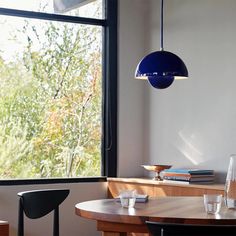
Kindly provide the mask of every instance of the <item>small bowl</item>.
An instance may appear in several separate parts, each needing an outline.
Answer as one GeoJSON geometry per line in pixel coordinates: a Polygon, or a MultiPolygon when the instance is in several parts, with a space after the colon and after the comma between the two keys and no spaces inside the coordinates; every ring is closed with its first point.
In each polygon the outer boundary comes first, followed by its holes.
{"type": "Polygon", "coordinates": [[[141,166],[147,170],[152,171],[156,173],[156,177],[155,175],[154,180],[162,180],[161,175],[160,177],[160,172],[166,169],[168,169],[172,167],[171,165],[143,165],[141,166]]]}

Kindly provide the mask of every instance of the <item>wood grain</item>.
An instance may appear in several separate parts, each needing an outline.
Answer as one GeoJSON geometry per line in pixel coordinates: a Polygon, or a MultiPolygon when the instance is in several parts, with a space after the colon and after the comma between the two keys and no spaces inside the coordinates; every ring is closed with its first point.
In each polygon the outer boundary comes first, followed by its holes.
{"type": "Polygon", "coordinates": [[[227,209],[223,204],[220,214],[214,215],[208,215],[205,211],[203,201],[203,197],[159,197],[157,198],[150,198],[147,203],[136,203],[135,208],[131,209],[122,208],[120,204],[114,199],[107,199],[84,202],[77,204],[75,210],[77,215],[90,219],[97,220],[97,230],[112,233],[120,233],[119,236],[123,233],[145,233],[149,233],[145,223],[146,220],[162,222],[182,223],[193,224],[219,224],[236,225],[236,211],[227,209]]]}
{"type": "MultiPolygon", "coordinates": [[[[182,222],[186,222],[206,224],[220,224],[218,223],[227,224],[236,224],[236,211],[227,209],[223,203],[221,211],[218,215],[209,215],[205,213],[203,201],[203,197],[159,197],[157,198],[152,198],[146,203],[136,203],[135,208],[133,209],[122,208],[120,204],[114,199],[106,199],[83,202],[76,205],[76,214],[81,216],[87,218],[99,221],[103,223],[110,222],[136,226],[139,225],[145,225],[145,220],[161,221],[182,222]]],[[[142,228],[145,233],[146,228],[142,228]]],[[[121,228],[120,224],[117,228],[121,228]]]]}
{"type": "Polygon", "coordinates": [[[152,184],[148,184],[142,183],[144,184],[136,183],[132,183],[114,182],[108,182],[108,197],[111,198],[117,197],[122,190],[130,190],[134,189],[140,194],[146,194],[150,196],[155,196],[155,189],[154,189],[152,184]]]}
{"type": "Polygon", "coordinates": [[[201,196],[204,194],[216,193],[223,194],[224,192],[224,185],[220,184],[201,185],[197,184],[183,185],[179,184],[163,183],[165,182],[141,178],[108,178],[108,197],[110,198],[118,196],[120,191],[126,189],[136,189],[138,193],[143,194],[147,194],[152,197],[165,196],[201,196]]]}
{"type": "Polygon", "coordinates": [[[126,233],[112,232],[102,232],[102,236],[127,236],[127,234],[126,233]]]}
{"type": "Polygon", "coordinates": [[[107,231],[112,232],[110,231],[120,232],[129,233],[136,232],[143,233],[148,232],[147,226],[146,226],[145,222],[142,224],[136,224],[117,222],[101,221],[97,221],[97,229],[100,231],[107,231]]]}
{"type": "Polygon", "coordinates": [[[0,236],[9,236],[9,226],[8,222],[4,221],[0,221],[0,236]]]}

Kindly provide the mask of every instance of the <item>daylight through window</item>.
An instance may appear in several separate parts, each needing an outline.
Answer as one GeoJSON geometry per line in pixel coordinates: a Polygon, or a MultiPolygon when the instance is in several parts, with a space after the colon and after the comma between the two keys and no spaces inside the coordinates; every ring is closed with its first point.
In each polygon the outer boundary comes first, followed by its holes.
{"type": "MultiPolygon", "coordinates": [[[[103,72],[103,27],[98,25],[80,24],[12,16],[0,15],[1,38],[0,42],[0,179],[55,178],[93,176],[101,176],[102,156],[101,152],[102,140],[103,114],[102,116],[103,86],[102,78],[103,72]]],[[[45,12],[52,12],[55,5],[56,0],[32,1],[7,1],[12,6],[4,6],[6,1],[0,1],[0,7],[45,12]],[[31,2],[32,6],[27,5],[31,2]]],[[[89,13],[89,17],[102,18],[103,14],[102,1],[94,1],[87,2],[89,8],[84,4],[73,7],[69,6],[68,10],[56,10],[61,14],[77,15],[82,16],[89,13]]]]}

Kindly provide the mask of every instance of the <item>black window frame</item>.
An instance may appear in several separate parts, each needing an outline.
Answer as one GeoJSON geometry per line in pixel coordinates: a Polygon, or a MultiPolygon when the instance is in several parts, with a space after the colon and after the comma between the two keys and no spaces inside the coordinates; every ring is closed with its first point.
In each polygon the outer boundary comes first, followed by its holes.
{"type": "Polygon", "coordinates": [[[117,30],[118,0],[103,0],[105,12],[105,18],[101,19],[82,17],[63,15],[39,12],[12,9],[8,8],[0,8],[0,15],[4,15],[45,20],[58,21],[71,23],[75,23],[99,26],[103,26],[103,61],[102,65],[103,69],[102,90],[102,131],[101,160],[101,177],[89,177],[67,178],[53,178],[31,179],[22,179],[0,180],[0,185],[16,185],[39,184],[71,183],[84,182],[101,182],[106,181],[106,177],[117,177],[117,92],[117,30]]]}

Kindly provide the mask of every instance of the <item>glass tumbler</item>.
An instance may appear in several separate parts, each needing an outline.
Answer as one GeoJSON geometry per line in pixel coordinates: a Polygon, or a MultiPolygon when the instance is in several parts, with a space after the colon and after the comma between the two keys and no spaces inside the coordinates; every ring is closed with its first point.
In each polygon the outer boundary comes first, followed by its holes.
{"type": "Polygon", "coordinates": [[[136,198],[136,190],[125,190],[121,192],[120,195],[119,195],[122,207],[127,208],[133,208],[135,206],[136,198]]]}
{"type": "Polygon", "coordinates": [[[220,194],[204,194],[204,201],[205,211],[209,214],[218,214],[220,212],[222,199],[222,195],[220,194]]]}

